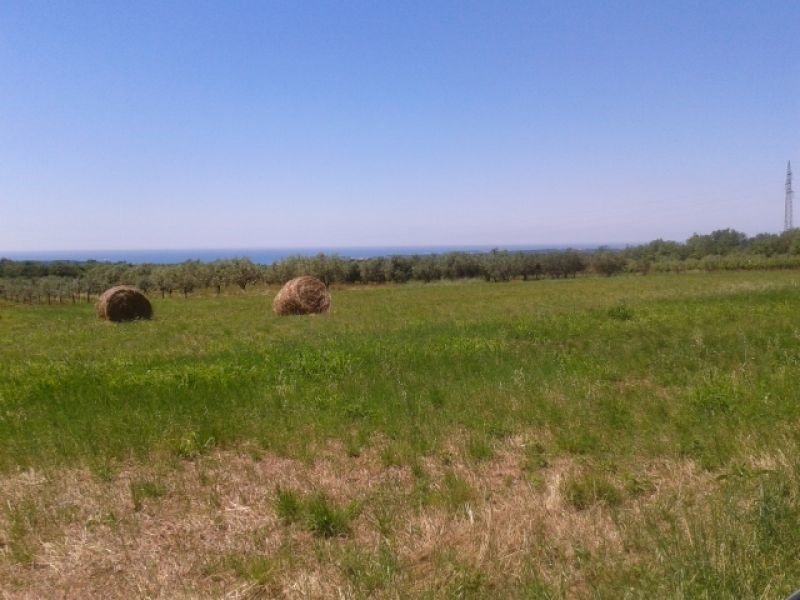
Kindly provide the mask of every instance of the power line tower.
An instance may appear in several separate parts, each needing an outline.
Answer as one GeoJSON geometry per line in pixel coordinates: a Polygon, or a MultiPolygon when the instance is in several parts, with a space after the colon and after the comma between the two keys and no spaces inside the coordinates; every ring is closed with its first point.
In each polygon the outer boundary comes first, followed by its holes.
{"type": "Polygon", "coordinates": [[[787,231],[793,228],[793,201],[792,178],[791,164],[789,160],[787,166],[787,170],[785,186],[785,219],[784,230],[787,231]]]}

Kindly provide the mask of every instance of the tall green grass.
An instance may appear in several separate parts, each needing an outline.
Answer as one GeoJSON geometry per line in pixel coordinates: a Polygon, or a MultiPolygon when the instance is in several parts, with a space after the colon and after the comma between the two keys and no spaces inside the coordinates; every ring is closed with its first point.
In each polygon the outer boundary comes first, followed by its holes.
{"type": "Polygon", "coordinates": [[[795,274],[737,274],[660,276],[496,284],[474,283],[335,289],[333,313],[327,316],[279,318],[269,312],[270,293],[155,300],[156,320],[115,326],[97,321],[89,305],[4,307],[0,324],[0,468],[103,461],[162,454],[184,457],[248,441],[288,455],[313,454],[315,446],[331,438],[367,443],[378,433],[404,462],[437,451],[443,439],[458,431],[471,434],[476,457],[490,452],[488,441],[533,427],[552,433],[552,452],[579,455],[691,456],[710,468],[732,461],[742,447],[768,447],[776,433],[792,432],[800,414],[800,349],[797,320],[800,292],[795,274]]]}

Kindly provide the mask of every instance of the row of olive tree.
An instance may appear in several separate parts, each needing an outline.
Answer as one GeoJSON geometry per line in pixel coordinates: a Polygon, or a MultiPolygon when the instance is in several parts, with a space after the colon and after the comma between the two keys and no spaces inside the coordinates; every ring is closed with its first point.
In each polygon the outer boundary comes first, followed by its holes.
{"type": "Polygon", "coordinates": [[[403,283],[412,280],[428,282],[444,279],[481,278],[491,282],[502,282],[514,279],[567,278],[586,272],[608,276],[624,272],[631,273],[770,269],[800,269],[800,231],[794,230],[778,235],[764,234],[751,238],[732,230],[720,230],[706,236],[695,235],[684,244],[660,240],[619,250],[604,248],[589,252],[571,250],[543,252],[514,252],[495,250],[484,253],[453,252],[435,255],[390,256],[365,259],[350,259],[334,255],[292,256],[268,265],[257,265],[246,258],[227,259],[206,263],[191,260],[175,265],[168,265],[86,262],[49,262],[0,260],[0,297],[22,302],[54,303],[88,301],[112,285],[133,284],[148,293],[160,293],[162,297],[179,293],[187,296],[198,289],[210,289],[219,294],[226,288],[245,290],[253,284],[280,284],[296,276],[308,274],[319,278],[327,284],[403,283]],[[696,257],[699,252],[717,251],[696,257]],[[761,249],[763,253],[754,253],[754,249],[761,249]]]}
{"type": "Polygon", "coordinates": [[[749,238],[745,233],[730,229],[721,229],[708,234],[695,234],[682,243],[660,239],[645,244],[633,246],[625,249],[624,253],[627,257],[639,260],[646,260],[651,263],[661,262],[667,260],[677,260],[682,261],[690,259],[699,260],[709,256],[718,256],[741,255],[770,257],[778,255],[800,256],[800,229],[792,229],[778,234],[762,233],[749,238]]]}
{"type": "MultiPolygon", "coordinates": [[[[494,282],[508,281],[515,278],[528,279],[572,277],[589,269],[608,274],[621,271],[625,265],[620,257],[612,253],[599,253],[595,255],[573,251],[542,253],[514,252],[494,250],[487,253],[472,253],[456,252],[438,255],[395,256],[355,259],[324,255],[290,257],[269,265],[257,265],[245,258],[221,260],[209,263],[191,260],[175,265],[165,265],[87,262],[79,264],[75,272],[68,275],[18,276],[0,278],[0,297],[24,302],[57,303],[84,301],[89,302],[108,287],[122,284],[135,285],[147,293],[160,293],[162,297],[180,293],[187,296],[198,289],[213,289],[218,294],[230,287],[246,290],[252,284],[281,284],[298,275],[313,275],[328,284],[357,284],[403,283],[412,280],[427,282],[443,279],[481,278],[494,282]]],[[[47,269],[27,269],[42,273],[47,269]]]]}
{"type": "Polygon", "coordinates": [[[207,263],[189,261],[176,265],[131,265],[123,263],[82,263],[75,274],[65,276],[53,275],[0,278],[0,297],[22,302],[58,303],[75,302],[83,298],[87,303],[107,288],[121,284],[134,285],[146,292],[160,292],[163,297],[178,292],[186,296],[197,289],[210,288],[220,293],[222,289],[234,285],[243,290],[253,283],[264,280],[264,269],[255,265],[248,259],[231,259],[207,263]]]}
{"type": "Polygon", "coordinates": [[[281,283],[299,275],[307,274],[317,277],[329,285],[333,283],[404,283],[411,280],[427,282],[444,279],[482,278],[493,282],[508,281],[515,278],[526,279],[573,277],[595,264],[595,257],[591,254],[574,251],[539,253],[492,250],[486,253],[455,252],[436,255],[421,255],[377,257],[358,260],[326,255],[289,257],[264,268],[264,278],[267,283],[281,283]]]}

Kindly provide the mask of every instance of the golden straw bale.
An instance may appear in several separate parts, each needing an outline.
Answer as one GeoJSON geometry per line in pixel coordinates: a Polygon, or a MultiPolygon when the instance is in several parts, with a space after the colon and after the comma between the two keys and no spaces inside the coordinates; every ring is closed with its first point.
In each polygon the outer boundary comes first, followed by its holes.
{"type": "Polygon", "coordinates": [[[324,313],[330,310],[331,297],[325,284],[319,279],[309,276],[301,276],[288,281],[281,289],[276,296],[273,303],[273,311],[279,315],[296,315],[324,313]]]}
{"type": "Polygon", "coordinates": [[[97,303],[97,313],[100,318],[115,322],[129,321],[143,319],[151,319],[153,312],[152,305],[142,291],[132,286],[115,286],[105,291],[100,297],[97,303]]]}

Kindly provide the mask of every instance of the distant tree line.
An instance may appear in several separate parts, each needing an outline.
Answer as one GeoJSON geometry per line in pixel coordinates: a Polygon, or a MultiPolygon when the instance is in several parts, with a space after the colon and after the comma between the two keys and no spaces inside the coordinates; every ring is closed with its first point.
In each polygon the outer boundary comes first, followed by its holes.
{"type": "Polygon", "coordinates": [[[515,279],[568,278],[587,273],[605,276],[628,273],[707,271],[755,269],[800,269],[800,229],[777,234],[761,234],[751,237],[729,228],[705,235],[695,234],[683,243],[661,240],[622,249],[601,248],[591,251],[564,250],[543,252],[494,250],[484,253],[454,252],[432,255],[394,256],[354,259],[325,255],[289,257],[269,265],[258,265],[246,258],[227,259],[206,263],[191,260],[172,265],[114,263],[91,261],[15,261],[0,258],[0,298],[19,302],[56,303],[90,301],[108,287],[121,284],[135,285],[147,293],[169,296],[176,294],[187,296],[199,289],[213,290],[217,294],[228,288],[244,290],[255,284],[280,284],[299,275],[310,274],[329,284],[375,284],[479,278],[491,282],[503,282],[515,279]]]}

